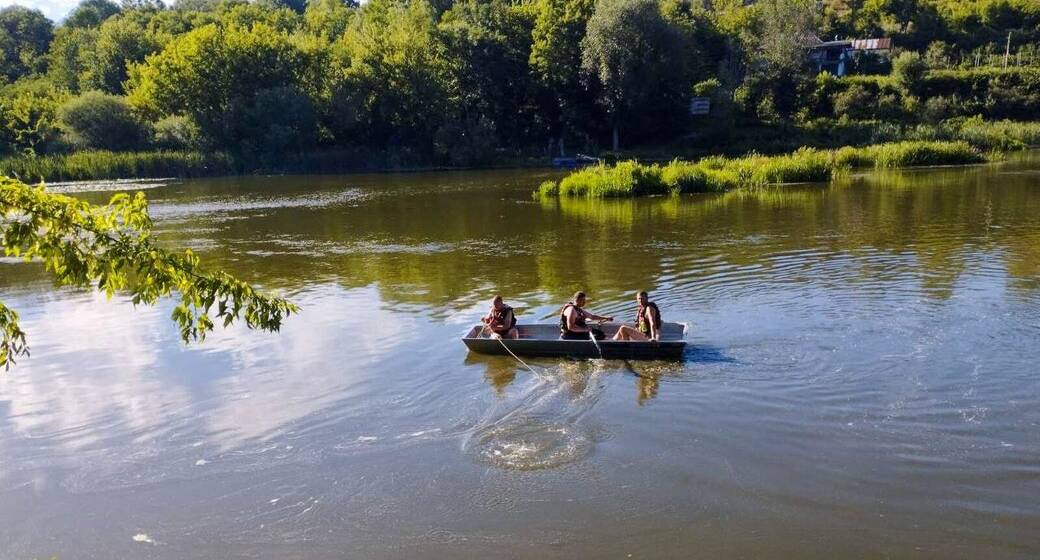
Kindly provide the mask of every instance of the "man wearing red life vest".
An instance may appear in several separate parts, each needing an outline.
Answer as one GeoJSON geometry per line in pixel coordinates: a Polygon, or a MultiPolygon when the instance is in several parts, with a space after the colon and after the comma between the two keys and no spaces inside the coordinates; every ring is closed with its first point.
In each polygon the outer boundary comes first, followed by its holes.
{"type": "Polygon", "coordinates": [[[492,301],[491,307],[488,313],[482,320],[492,332],[493,337],[518,339],[519,335],[516,327],[517,321],[513,309],[505,304],[501,295],[495,295],[492,301]]]}

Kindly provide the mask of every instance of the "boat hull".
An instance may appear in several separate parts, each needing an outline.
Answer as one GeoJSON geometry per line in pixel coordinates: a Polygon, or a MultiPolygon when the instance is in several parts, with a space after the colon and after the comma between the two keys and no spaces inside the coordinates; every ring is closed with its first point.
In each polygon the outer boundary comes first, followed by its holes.
{"type": "Polygon", "coordinates": [[[608,324],[601,327],[608,336],[607,340],[598,340],[598,347],[590,340],[567,340],[559,338],[558,325],[526,325],[519,327],[521,339],[501,339],[489,338],[481,326],[474,327],[461,339],[470,351],[481,354],[496,355],[507,355],[511,352],[517,356],[548,357],[599,358],[611,359],[660,360],[681,360],[686,344],[684,339],[685,325],[667,322],[662,330],[662,340],[657,342],[613,341],[608,338],[617,331],[618,325],[608,324]]]}

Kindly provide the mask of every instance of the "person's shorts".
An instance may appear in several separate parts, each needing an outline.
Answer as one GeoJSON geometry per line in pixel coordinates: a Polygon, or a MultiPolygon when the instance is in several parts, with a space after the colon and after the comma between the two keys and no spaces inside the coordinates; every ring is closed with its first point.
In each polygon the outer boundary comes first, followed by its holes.
{"type": "MultiPolygon", "coordinates": [[[[589,340],[588,333],[583,332],[563,331],[561,334],[561,338],[567,340],[589,340]]],[[[603,340],[606,336],[604,332],[597,328],[590,328],[591,331],[594,337],[598,340],[603,340]]]]}

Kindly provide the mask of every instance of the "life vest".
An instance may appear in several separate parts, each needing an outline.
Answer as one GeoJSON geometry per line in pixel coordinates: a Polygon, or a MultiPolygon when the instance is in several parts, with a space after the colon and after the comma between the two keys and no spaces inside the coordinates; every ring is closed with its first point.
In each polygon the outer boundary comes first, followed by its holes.
{"type": "Polygon", "coordinates": [[[645,317],[647,308],[651,310],[651,320],[656,328],[660,331],[661,323],[661,318],[660,311],[654,302],[648,302],[647,306],[640,306],[637,311],[636,320],[639,331],[647,335],[651,333],[650,323],[648,324],[645,317]]]}
{"type": "Polygon", "coordinates": [[[583,328],[586,328],[586,323],[584,311],[572,302],[570,302],[563,307],[560,317],[560,323],[561,333],[574,332],[569,330],[566,312],[568,307],[574,307],[576,310],[578,315],[575,321],[576,325],[583,328]]]}
{"type": "MultiPolygon", "coordinates": [[[[503,325],[508,314],[514,310],[511,307],[503,305],[501,309],[497,310],[492,308],[490,312],[491,321],[490,325],[503,325]]],[[[507,331],[513,328],[517,324],[516,314],[512,312],[510,323],[499,330],[507,331]]]]}

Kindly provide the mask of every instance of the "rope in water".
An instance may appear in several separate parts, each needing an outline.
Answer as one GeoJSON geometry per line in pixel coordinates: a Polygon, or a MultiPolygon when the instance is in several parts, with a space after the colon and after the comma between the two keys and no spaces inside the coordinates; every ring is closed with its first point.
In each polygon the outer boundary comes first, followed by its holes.
{"type": "MultiPolygon", "coordinates": [[[[535,375],[539,374],[530,366],[509,349],[509,348],[505,343],[501,336],[496,337],[489,334],[489,338],[493,338],[497,339],[504,349],[514,358],[530,372],[535,375]]],[[[486,324],[481,332],[490,330],[486,324]]]]}

